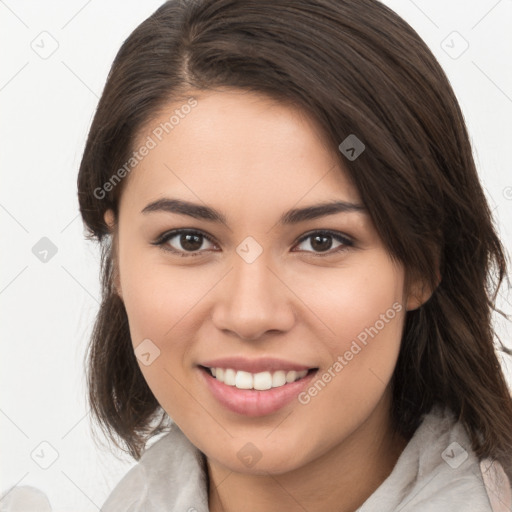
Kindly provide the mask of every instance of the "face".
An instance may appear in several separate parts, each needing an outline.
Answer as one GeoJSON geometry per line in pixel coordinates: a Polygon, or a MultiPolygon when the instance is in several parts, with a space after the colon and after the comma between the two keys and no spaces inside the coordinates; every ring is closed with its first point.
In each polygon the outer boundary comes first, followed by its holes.
{"type": "MultiPolygon", "coordinates": [[[[377,411],[389,411],[389,383],[397,360],[405,312],[413,307],[404,290],[404,269],[392,261],[380,240],[356,190],[346,176],[336,152],[326,146],[315,123],[299,111],[257,94],[227,89],[220,92],[193,92],[198,104],[159,140],[153,133],[184,103],[170,104],[162,116],[152,120],[139,135],[136,148],[153,138],[156,143],[126,179],[120,202],[116,235],[119,292],[127,310],[132,341],[143,375],[161,406],[208,459],[233,471],[281,473],[301,467],[349,441],[377,411]],[[314,208],[330,203],[329,211],[314,208]]],[[[111,211],[105,219],[112,223],[111,211]]]]}

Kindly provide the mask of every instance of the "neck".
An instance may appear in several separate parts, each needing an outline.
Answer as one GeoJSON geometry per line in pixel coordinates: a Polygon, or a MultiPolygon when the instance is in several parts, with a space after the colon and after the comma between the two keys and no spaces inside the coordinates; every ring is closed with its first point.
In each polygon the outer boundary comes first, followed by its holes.
{"type": "Polygon", "coordinates": [[[311,461],[306,465],[285,473],[260,475],[233,472],[211,460],[207,461],[209,480],[209,511],[214,512],[234,512],[242,510],[246,512],[276,512],[284,510],[306,510],[310,512],[323,512],[327,510],[335,510],[339,512],[352,512],[362,505],[366,500],[389,475],[402,451],[407,443],[406,439],[393,433],[389,413],[389,400],[383,400],[368,419],[350,436],[331,448],[323,455],[311,461]]]}

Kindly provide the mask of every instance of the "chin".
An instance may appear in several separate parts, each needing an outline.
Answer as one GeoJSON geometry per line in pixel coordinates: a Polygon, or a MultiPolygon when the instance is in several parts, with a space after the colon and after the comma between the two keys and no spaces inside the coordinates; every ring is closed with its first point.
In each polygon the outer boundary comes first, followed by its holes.
{"type": "Polygon", "coordinates": [[[249,436],[242,440],[238,439],[232,439],[229,447],[216,445],[216,449],[204,451],[208,459],[212,460],[233,472],[251,475],[266,475],[270,474],[277,475],[289,472],[299,468],[307,462],[304,459],[305,454],[297,443],[290,443],[284,446],[276,437],[277,444],[263,441],[265,440],[251,442],[249,436]],[[233,456],[226,456],[231,453],[233,456]]]}

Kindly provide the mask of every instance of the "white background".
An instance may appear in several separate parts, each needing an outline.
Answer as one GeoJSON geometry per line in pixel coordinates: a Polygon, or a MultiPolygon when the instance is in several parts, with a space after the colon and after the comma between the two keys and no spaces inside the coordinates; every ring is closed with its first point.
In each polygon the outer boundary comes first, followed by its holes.
{"type": "MultiPolygon", "coordinates": [[[[113,58],[127,35],[161,4],[161,0],[127,1],[72,0],[65,2],[0,0],[0,43],[3,50],[0,72],[0,126],[1,154],[0,223],[2,231],[0,286],[1,337],[2,341],[0,413],[1,451],[0,493],[15,485],[32,485],[47,493],[54,511],[98,511],[112,488],[133,464],[126,456],[121,461],[92,442],[84,383],[84,352],[99,303],[99,252],[94,244],[84,240],[76,193],[77,172],[88,129],[113,58]],[[31,250],[42,237],[48,237],[56,247],[57,253],[43,264],[31,250]],[[53,449],[59,458],[46,470],[36,463],[51,463],[53,449]],[[46,59],[37,54],[53,47],[59,47],[46,59]]],[[[510,146],[512,135],[512,0],[389,0],[385,2],[407,20],[427,42],[450,78],[467,121],[481,178],[506,247],[512,247],[512,180],[510,146]],[[469,49],[454,59],[467,40],[469,49]]],[[[511,347],[511,327],[497,319],[502,340],[511,347]]],[[[512,385],[512,363],[505,364],[508,380],[512,385]]],[[[501,303],[506,312],[511,313],[510,304],[501,303]]]]}

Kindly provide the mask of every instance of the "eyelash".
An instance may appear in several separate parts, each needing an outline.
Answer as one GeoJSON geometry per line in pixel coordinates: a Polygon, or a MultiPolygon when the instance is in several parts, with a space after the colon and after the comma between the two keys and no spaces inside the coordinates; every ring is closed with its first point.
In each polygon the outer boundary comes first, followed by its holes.
{"type": "MultiPolygon", "coordinates": [[[[151,245],[161,246],[161,249],[183,257],[192,257],[199,256],[205,251],[200,251],[192,252],[178,251],[169,246],[165,246],[169,240],[183,234],[193,234],[198,235],[215,245],[213,238],[199,230],[191,229],[178,229],[166,232],[159,236],[151,245]]],[[[293,251],[296,252],[307,252],[320,257],[324,257],[345,251],[354,246],[354,242],[347,237],[337,232],[328,230],[318,230],[307,233],[298,240],[295,245],[299,245],[303,242],[316,235],[329,236],[333,238],[337,241],[343,244],[340,247],[323,252],[303,251],[293,251]]]]}

